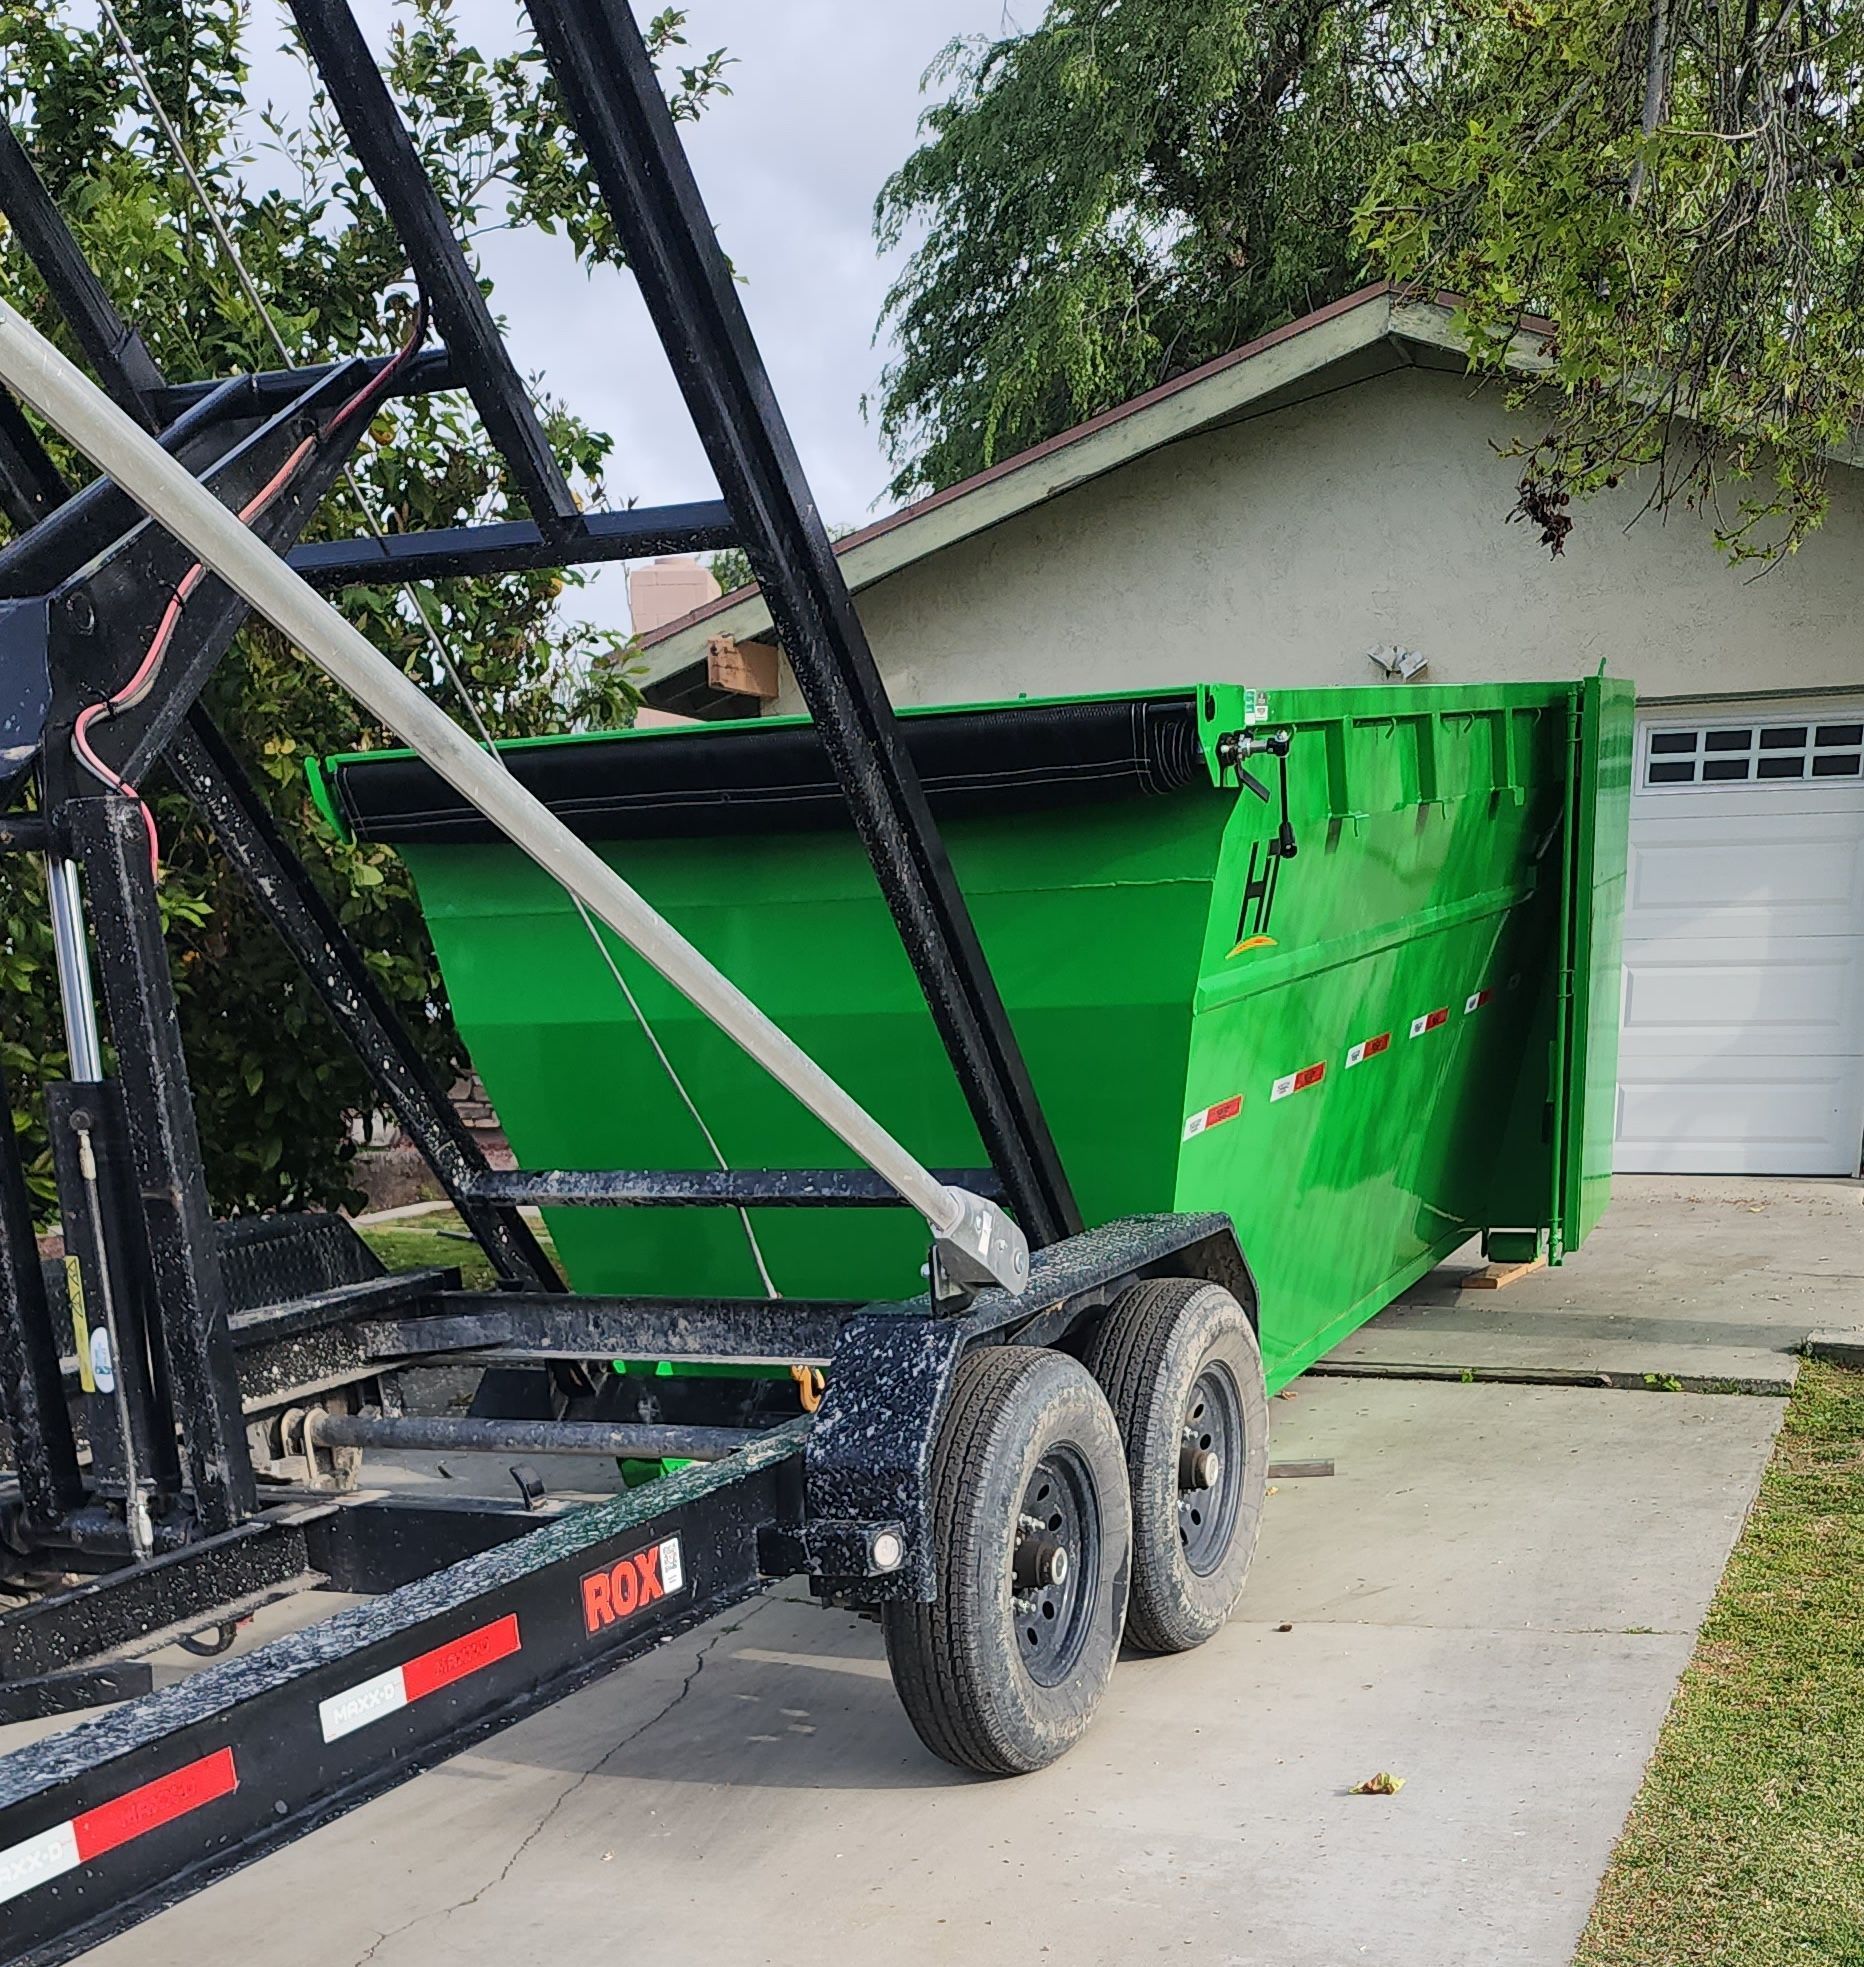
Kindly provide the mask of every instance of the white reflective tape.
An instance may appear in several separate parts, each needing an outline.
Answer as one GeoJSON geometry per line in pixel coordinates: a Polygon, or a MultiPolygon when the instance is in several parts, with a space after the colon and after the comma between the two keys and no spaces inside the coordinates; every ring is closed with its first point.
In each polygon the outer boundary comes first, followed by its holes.
{"type": "Polygon", "coordinates": [[[1429,1027],[1428,1015],[1416,1017],[1412,1022],[1410,1028],[1410,1037],[1414,1039],[1424,1034],[1429,1027]]]}
{"type": "Polygon", "coordinates": [[[402,1669],[398,1666],[318,1703],[320,1725],[325,1743],[335,1741],[408,1704],[402,1669]]]}
{"type": "Polygon", "coordinates": [[[1346,1057],[1345,1063],[1347,1070],[1355,1067],[1363,1061],[1366,1049],[1364,1043],[1359,1043],[1351,1047],[1346,1057]]]}
{"type": "Polygon", "coordinates": [[[1275,1081],[1271,1091],[1271,1101],[1278,1101],[1290,1095],[1295,1089],[1296,1074],[1289,1074],[1275,1081]]]}
{"type": "Polygon", "coordinates": [[[0,1851],[0,1903],[6,1902],[77,1867],[80,1861],[74,1825],[68,1821],[0,1851]]]}
{"type": "Polygon", "coordinates": [[[663,1541],[660,1547],[660,1576],[666,1591],[672,1593],[682,1590],[684,1584],[683,1561],[680,1544],[677,1537],[671,1537],[663,1541]]]}
{"type": "Polygon", "coordinates": [[[1208,1121],[1207,1111],[1190,1115],[1185,1124],[1183,1139],[1188,1141],[1205,1131],[1208,1121]]]}

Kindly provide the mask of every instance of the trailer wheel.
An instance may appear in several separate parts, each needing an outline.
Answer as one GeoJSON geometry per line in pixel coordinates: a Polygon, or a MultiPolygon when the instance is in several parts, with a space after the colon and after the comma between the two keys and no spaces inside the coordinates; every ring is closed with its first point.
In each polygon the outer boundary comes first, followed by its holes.
{"type": "Polygon", "coordinates": [[[1101,1389],[1074,1358],[1029,1346],[990,1346],[963,1358],[933,1454],[931,1501],[939,1593],[936,1603],[889,1603],[882,1619],[893,1680],[915,1730],[930,1751],[954,1765],[994,1776],[1032,1772],[1057,1760],[1084,1732],[1098,1707],[1117,1657],[1125,1614],[1131,1557],[1131,1521],[1120,1435],[1101,1389]]]}
{"type": "Polygon", "coordinates": [[[1156,1654],[1189,1650],[1210,1638],[1225,1622],[1240,1595],[1257,1543],[1267,1472],[1267,1403],[1259,1345],[1245,1311],[1227,1290],[1199,1279],[1166,1278],[1143,1281],[1115,1300],[1090,1345],[1086,1363],[1107,1394],[1126,1446],[1134,1526],[1134,1572],[1126,1635],[1134,1646],[1156,1654]]]}

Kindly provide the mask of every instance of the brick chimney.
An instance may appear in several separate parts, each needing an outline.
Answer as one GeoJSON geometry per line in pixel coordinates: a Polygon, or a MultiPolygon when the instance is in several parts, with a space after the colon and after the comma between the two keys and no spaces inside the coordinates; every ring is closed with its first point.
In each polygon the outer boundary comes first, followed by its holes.
{"type": "Polygon", "coordinates": [[[633,632],[642,637],[717,598],[722,590],[708,569],[693,556],[665,556],[648,565],[630,569],[626,581],[633,632]]]}

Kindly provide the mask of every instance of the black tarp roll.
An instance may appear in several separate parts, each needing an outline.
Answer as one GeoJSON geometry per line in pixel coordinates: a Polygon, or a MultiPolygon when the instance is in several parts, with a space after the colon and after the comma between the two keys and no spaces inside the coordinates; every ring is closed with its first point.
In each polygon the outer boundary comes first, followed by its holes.
{"type": "MultiPolygon", "coordinates": [[[[584,839],[727,835],[759,830],[797,831],[848,824],[847,809],[816,734],[808,725],[767,729],[693,729],[514,745],[501,754],[520,782],[584,839]]],[[[951,818],[1170,794],[1209,783],[1199,747],[1194,695],[1178,697],[1046,703],[910,715],[899,726],[936,817],[951,818]]],[[[382,842],[479,843],[503,837],[422,761],[401,752],[334,763],[327,774],[336,809],[357,838],[382,842]]]]}

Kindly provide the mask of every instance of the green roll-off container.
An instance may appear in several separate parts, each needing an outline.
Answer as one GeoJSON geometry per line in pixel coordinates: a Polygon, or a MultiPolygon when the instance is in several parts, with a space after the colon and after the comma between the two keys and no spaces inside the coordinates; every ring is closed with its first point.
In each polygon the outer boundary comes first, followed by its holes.
{"type": "MultiPolygon", "coordinates": [[[[1608,1191],[1631,733],[1631,687],[1600,678],[1578,683],[1257,693],[1226,683],[1135,696],[907,712],[902,723],[1085,1219],[1212,1208],[1232,1216],[1260,1289],[1260,1334],[1271,1388],[1289,1380],[1478,1230],[1503,1254],[1541,1242],[1555,1262],[1597,1221],[1608,1191]],[[1286,731],[1285,762],[1260,742],[1286,731]]],[[[930,1167],[979,1167],[983,1153],[908,962],[807,724],[767,721],[517,742],[504,752],[516,772],[930,1167]]],[[[311,775],[323,810],[357,836],[393,841],[413,874],[459,1026],[523,1167],[702,1169],[712,1158],[582,921],[561,890],[405,753],[324,760],[311,775]]],[[[842,1168],[849,1152],[627,949],[607,945],[729,1162],[742,1168],[842,1168]]],[[[548,1224],[577,1290],[739,1296],[761,1291],[740,1221],[728,1209],[555,1209],[548,1224]]],[[[906,1209],[754,1211],[768,1270],[784,1295],[885,1300],[920,1291],[925,1230],[906,1209]]]]}

